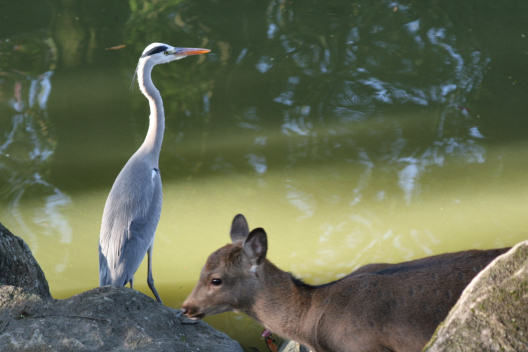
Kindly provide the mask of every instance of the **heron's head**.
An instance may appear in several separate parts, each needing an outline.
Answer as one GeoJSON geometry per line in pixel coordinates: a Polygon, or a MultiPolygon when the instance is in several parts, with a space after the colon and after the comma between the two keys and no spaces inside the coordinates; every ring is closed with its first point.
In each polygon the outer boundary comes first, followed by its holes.
{"type": "Polygon", "coordinates": [[[153,65],[167,63],[173,61],[181,59],[188,56],[208,53],[211,50],[207,49],[197,48],[188,48],[174,47],[167,44],[159,43],[152,43],[146,47],[141,55],[140,60],[149,60],[153,65]]]}

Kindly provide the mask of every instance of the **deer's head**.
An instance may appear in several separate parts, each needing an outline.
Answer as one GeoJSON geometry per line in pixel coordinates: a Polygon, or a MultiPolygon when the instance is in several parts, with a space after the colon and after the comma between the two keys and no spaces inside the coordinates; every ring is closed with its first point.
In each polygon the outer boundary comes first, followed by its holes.
{"type": "Polygon", "coordinates": [[[259,289],[260,282],[259,273],[259,268],[265,260],[267,249],[267,237],[265,231],[260,227],[249,232],[248,222],[242,214],[237,214],[233,220],[230,233],[232,242],[217,250],[211,254],[201,272],[199,281],[191,293],[183,303],[182,310],[185,315],[192,319],[200,319],[208,315],[216,314],[229,311],[247,311],[252,305],[255,296],[259,289]]]}

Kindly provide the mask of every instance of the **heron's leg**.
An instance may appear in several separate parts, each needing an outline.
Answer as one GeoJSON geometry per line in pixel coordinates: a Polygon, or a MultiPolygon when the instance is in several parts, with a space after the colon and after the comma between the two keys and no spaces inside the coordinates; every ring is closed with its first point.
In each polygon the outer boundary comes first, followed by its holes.
{"type": "Polygon", "coordinates": [[[133,279],[130,279],[129,282],[131,290],[132,288],[133,290],[133,279]]]}
{"type": "Polygon", "coordinates": [[[148,271],[147,282],[149,287],[159,303],[163,303],[162,302],[154,285],[154,282],[152,274],[152,245],[148,250],[147,252],[148,256],[148,271]]]}

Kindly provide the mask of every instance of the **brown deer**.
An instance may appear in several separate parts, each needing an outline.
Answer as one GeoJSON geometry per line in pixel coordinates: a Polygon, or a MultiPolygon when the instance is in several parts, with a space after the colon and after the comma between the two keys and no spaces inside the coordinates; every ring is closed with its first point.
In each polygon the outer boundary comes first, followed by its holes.
{"type": "Polygon", "coordinates": [[[282,336],[305,345],[318,352],[333,351],[392,351],[405,352],[420,351],[431,337],[438,324],[443,320],[466,286],[478,272],[497,256],[503,253],[508,249],[474,250],[439,255],[397,264],[371,264],[362,267],[343,278],[320,286],[309,285],[281,270],[267,259],[267,234],[261,227],[250,231],[245,218],[240,214],[233,219],[231,230],[232,243],[228,244],[212,253],[207,260],[196,286],[183,304],[182,311],[190,319],[200,319],[205,316],[230,311],[242,311],[260,322],[265,328],[282,336]]]}

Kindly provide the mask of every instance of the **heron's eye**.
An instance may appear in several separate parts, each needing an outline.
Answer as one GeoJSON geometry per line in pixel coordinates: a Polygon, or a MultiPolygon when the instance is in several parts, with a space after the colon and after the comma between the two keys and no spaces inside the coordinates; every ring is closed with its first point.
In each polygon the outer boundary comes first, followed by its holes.
{"type": "Polygon", "coordinates": [[[220,286],[222,284],[222,280],[218,278],[214,278],[211,280],[211,284],[215,286],[220,286]]]}
{"type": "Polygon", "coordinates": [[[165,56],[166,55],[169,55],[170,54],[167,50],[163,52],[165,56]]]}

